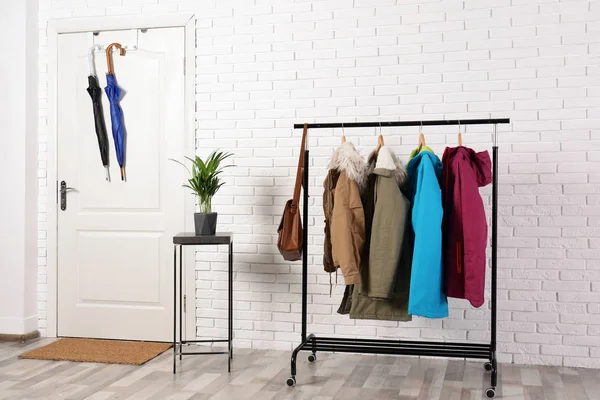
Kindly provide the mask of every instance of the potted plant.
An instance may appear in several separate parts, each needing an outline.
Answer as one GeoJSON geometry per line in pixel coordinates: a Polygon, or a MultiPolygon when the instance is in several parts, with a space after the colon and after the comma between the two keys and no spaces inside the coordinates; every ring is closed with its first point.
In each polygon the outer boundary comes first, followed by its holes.
{"type": "Polygon", "coordinates": [[[212,198],[224,184],[220,176],[224,169],[233,165],[221,165],[222,162],[234,154],[218,151],[213,151],[205,161],[196,155],[194,158],[186,157],[192,164],[191,172],[181,161],[173,160],[183,166],[188,170],[190,177],[184,186],[192,190],[193,194],[197,196],[199,208],[199,212],[194,213],[195,231],[196,235],[214,235],[216,231],[217,218],[218,214],[212,211],[212,198]]]}

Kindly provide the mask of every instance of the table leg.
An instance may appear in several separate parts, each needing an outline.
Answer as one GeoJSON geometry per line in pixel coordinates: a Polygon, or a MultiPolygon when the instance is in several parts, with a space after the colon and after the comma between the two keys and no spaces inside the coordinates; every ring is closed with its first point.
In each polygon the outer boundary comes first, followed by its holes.
{"type": "Polygon", "coordinates": [[[178,246],[174,245],[173,260],[174,264],[173,265],[173,279],[174,283],[173,290],[174,291],[173,296],[173,374],[177,373],[176,372],[176,360],[177,348],[176,337],[177,315],[176,311],[177,307],[177,267],[177,247],[178,246]]]}
{"type": "Polygon", "coordinates": [[[229,304],[228,327],[228,342],[229,350],[228,363],[229,373],[231,370],[231,360],[233,357],[233,242],[230,242],[229,249],[229,263],[228,274],[229,272],[228,281],[229,286],[228,289],[229,304]]]}
{"type": "Polygon", "coordinates": [[[179,359],[182,360],[182,356],[183,332],[183,314],[182,316],[183,308],[183,265],[182,258],[183,260],[182,248],[184,248],[180,244],[179,249],[179,298],[179,342],[180,348],[179,355],[179,359]]]}

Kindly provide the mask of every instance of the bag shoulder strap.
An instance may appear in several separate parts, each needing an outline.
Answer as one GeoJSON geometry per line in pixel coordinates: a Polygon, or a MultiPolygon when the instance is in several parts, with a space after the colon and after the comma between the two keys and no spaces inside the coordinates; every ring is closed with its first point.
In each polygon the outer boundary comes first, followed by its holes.
{"type": "Polygon", "coordinates": [[[293,210],[297,209],[299,202],[300,194],[300,190],[302,182],[302,178],[304,173],[304,162],[305,154],[306,140],[308,128],[308,124],[306,122],[304,125],[302,137],[300,153],[298,165],[294,190],[292,202],[292,208],[293,210]]]}

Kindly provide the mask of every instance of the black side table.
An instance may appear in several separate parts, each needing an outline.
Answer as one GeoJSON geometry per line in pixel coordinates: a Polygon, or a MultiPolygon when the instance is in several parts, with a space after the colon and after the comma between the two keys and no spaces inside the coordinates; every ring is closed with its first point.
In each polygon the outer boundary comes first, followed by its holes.
{"type": "Polygon", "coordinates": [[[173,357],[173,373],[176,374],[176,357],[178,354],[181,361],[183,355],[220,354],[228,354],[228,372],[231,372],[231,360],[233,357],[233,233],[216,233],[215,235],[197,236],[193,233],[180,233],[173,237],[174,251],[174,300],[173,343],[174,352],[173,357]],[[196,246],[198,245],[228,245],[229,249],[228,282],[228,339],[194,340],[185,340],[183,337],[183,320],[182,313],[185,306],[183,299],[183,269],[182,254],[183,246],[196,246]],[[215,343],[218,342],[228,342],[228,352],[183,352],[183,345],[190,343],[215,343]],[[177,277],[177,249],[179,246],[179,279],[177,277]],[[179,314],[179,341],[177,341],[177,315],[179,314]],[[179,303],[177,301],[177,281],[179,280],[179,303]],[[179,305],[179,312],[176,311],[179,305]]]}

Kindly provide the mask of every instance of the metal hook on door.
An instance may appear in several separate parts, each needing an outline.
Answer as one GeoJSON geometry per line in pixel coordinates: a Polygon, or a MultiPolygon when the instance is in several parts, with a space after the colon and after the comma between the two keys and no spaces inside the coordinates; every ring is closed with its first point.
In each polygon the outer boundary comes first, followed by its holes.
{"type": "MultiPolygon", "coordinates": [[[[127,44],[122,47],[124,47],[126,51],[134,51],[138,49],[138,44],[139,38],[138,33],[139,35],[139,30],[137,29],[133,29],[132,32],[132,43],[134,44],[128,45],[127,44]]],[[[143,29],[142,31],[144,33],[145,33],[143,29]]]]}
{"type": "Polygon", "coordinates": [[[90,75],[95,76],[97,75],[96,72],[94,60],[94,52],[102,50],[102,46],[98,45],[93,45],[89,48],[88,53],[88,62],[90,75]]]}
{"type": "MultiPolygon", "coordinates": [[[[133,51],[138,50],[139,38],[139,31],[141,30],[142,33],[145,33],[149,30],[146,28],[144,29],[132,29],[131,32],[132,37],[131,38],[130,44],[126,44],[122,45],[123,50],[124,48],[126,52],[133,51]]],[[[97,31],[95,32],[90,32],[88,41],[91,46],[96,46],[95,52],[105,51],[106,46],[96,43],[96,37],[102,33],[97,31]]]]}

